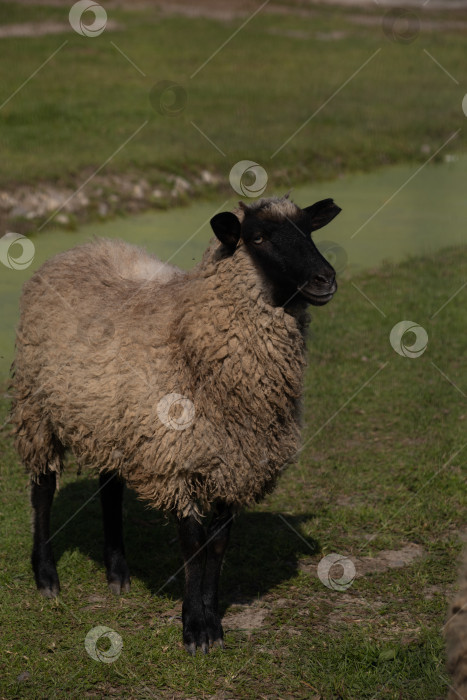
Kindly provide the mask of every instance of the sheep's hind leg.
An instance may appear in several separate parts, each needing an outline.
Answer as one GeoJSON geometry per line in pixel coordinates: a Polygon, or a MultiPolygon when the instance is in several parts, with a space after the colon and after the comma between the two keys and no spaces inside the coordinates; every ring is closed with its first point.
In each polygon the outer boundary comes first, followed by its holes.
{"type": "Polygon", "coordinates": [[[198,646],[203,652],[207,654],[209,647],[209,640],[202,596],[202,587],[206,556],[205,544],[206,540],[206,534],[203,526],[192,516],[178,519],[180,541],[185,567],[185,592],[182,609],[183,631],[183,639],[186,649],[190,654],[195,655],[198,646]]]}
{"type": "Polygon", "coordinates": [[[31,502],[33,510],[33,546],[31,561],[38,590],[45,597],[52,598],[58,595],[60,588],[59,581],[50,540],[50,513],[56,485],[56,473],[48,470],[45,474],[40,474],[37,480],[31,482],[31,502]]]}
{"type": "Polygon", "coordinates": [[[223,559],[228,544],[233,517],[231,509],[223,505],[218,507],[209,526],[207,536],[207,553],[205,570],[203,582],[203,599],[207,629],[210,644],[224,647],[223,638],[223,630],[218,610],[218,587],[223,559]]]}
{"type": "Polygon", "coordinates": [[[100,474],[99,478],[105,542],[104,547],[104,560],[106,568],[108,585],[113,594],[118,595],[122,592],[128,592],[130,588],[130,579],[129,570],[125,558],[123,538],[122,508],[124,481],[114,472],[105,472],[100,474]]]}

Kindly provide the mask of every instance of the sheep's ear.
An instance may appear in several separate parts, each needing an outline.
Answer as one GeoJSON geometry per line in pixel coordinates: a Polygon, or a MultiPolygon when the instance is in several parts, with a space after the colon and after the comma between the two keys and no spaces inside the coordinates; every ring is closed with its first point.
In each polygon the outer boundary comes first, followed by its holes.
{"type": "Polygon", "coordinates": [[[216,236],[226,247],[232,254],[234,251],[240,238],[241,230],[241,225],[239,220],[236,215],[230,212],[223,212],[214,216],[210,221],[211,226],[216,236]]]}
{"type": "Polygon", "coordinates": [[[317,202],[303,209],[307,214],[309,221],[310,231],[314,231],[321,228],[326,225],[339,214],[341,208],[337,206],[331,198],[329,198],[317,202]]]}

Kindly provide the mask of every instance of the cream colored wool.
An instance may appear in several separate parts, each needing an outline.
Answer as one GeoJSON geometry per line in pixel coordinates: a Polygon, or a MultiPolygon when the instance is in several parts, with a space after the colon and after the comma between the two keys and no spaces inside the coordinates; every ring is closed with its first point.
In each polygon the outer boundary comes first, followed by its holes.
{"type": "Polygon", "coordinates": [[[464,553],[464,559],[459,584],[459,591],[450,606],[447,620],[444,630],[446,640],[447,660],[448,669],[452,677],[452,686],[448,695],[448,700],[457,700],[462,699],[467,700],[467,549],[464,553]]]}
{"type": "Polygon", "coordinates": [[[140,249],[119,241],[100,239],[61,254],[46,262],[24,286],[14,366],[12,419],[16,430],[16,445],[23,462],[34,478],[49,469],[60,474],[64,449],[71,448],[79,465],[101,471],[117,470],[142,499],[157,508],[174,511],[179,516],[206,513],[217,498],[235,507],[251,505],[272,488],[277,477],[299,448],[299,417],[305,359],[305,330],[308,320],[302,303],[290,312],[271,306],[268,287],[241,242],[233,255],[228,255],[216,238],[197,267],[187,273],[161,262],[140,249]],[[164,395],[178,393],[193,402],[195,417],[187,429],[177,430],[161,421],[157,408],[164,395]]]}

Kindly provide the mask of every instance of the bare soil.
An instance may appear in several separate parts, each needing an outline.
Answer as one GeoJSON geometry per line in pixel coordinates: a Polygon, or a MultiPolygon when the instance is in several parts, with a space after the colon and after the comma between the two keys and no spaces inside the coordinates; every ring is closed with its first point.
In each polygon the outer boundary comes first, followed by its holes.
{"type": "MultiPolygon", "coordinates": [[[[106,175],[99,174],[92,178],[82,190],[78,180],[76,187],[61,185],[45,182],[32,185],[20,185],[6,189],[0,190],[0,230],[5,231],[12,230],[23,235],[39,228],[49,219],[51,224],[71,229],[91,218],[105,220],[123,212],[134,214],[153,208],[162,209],[182,204],[188,196],[192,201],[196,196],[221,189],[225,183],[221,175],[202,169],[196,177],[185,178],[168,173],[160,173],[157,178],[157,186],[141,175],[131,173],[106,175]]],[[[88,178],[90,173],[83,172],[79,180],[84,183],[88,178]]]]}
{"type": "MultiPolygon", "coordinates": [[[[228,20],[254,13],[262,4],[262,0],[199,0],[195,3],[191,0],[177,0],[173,2],[169,0],[133,0],[131,4],[131,10],[143,10],[151,7],[166,14],[174,15],[178,14],[188,17],[205,17],[223,20],[228,20]]],[[[313,12],[313,8],[323,5],[335,5],[349,7],[359,7],[378,8],[382,10],[393,7],[411,8],[415,11],[423,12],[433,10],[467,10],[467,0],[410,0],[354,0],[303,0],[295,4],[283,5],[269,1],[261,11],[302,16],[310,16],[313,12]]],[[[12,0],[18,4],[69,7],[69,0],[12,0]]],[[[128,9],[128,2],[124,0],[108,0],[105,4],[106,9],[117,8],[128,9]]]]}
{"type": "MultiPolygon", "coordinates": [[[[43,22],[28,22],[16,24],[7,24],[0,27],[0,39],[11,38],[37,37],[47,35],[65,33],[70,31],[70,23],[47,21],[43,22]]],[[[106,31],[114,31],[121,28],[121,25],[110,19],[106,22],[106,31]]]]}
{"type": "MultiPolygon", "coordinates": [[[[368,574],[383,572],[392,568],[400,568],[411,564],[414,560],[423,556],[424,552],[423,548],[419,545],[415,543],[409,543],[399,550],[383,550],[373,557],[347,557],[353,562],[356,572],[356,579],[368,574]]],[[[318,562],[315,560],[303,560],[300,564],[300,569],[305,572],[310,574],[317,575],[317,568],[318,562]]]]}

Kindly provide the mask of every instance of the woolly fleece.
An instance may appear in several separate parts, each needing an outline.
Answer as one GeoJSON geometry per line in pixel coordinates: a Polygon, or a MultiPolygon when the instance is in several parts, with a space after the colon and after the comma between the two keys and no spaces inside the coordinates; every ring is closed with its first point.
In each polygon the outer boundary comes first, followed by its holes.
{"type": "Polygon", "coordinates": [[[154,507],[175,512],[179,516],[204,515],[218,498],[235,508],[252,504],[273,488],[276,478],[299,450],[300,401],[305,363],[305,331],[308,320],[303,303],[288,311],[272,306],[267,285],[241,241],[231,256],[215,238],[199,264],[188,273],[167,265],[142,250],[120,241],[99,239],[58,255],[45,263],[24,286],[12,384],[13,400],[12,417],[19,454],[34,479],[49,469],[60,475],[65,448],[71,449],[80,467],[101,471],[117,470],[140,497],[154,507]],[[189,399],[167,409],[167,394],[177,394],[189,399]]]}

